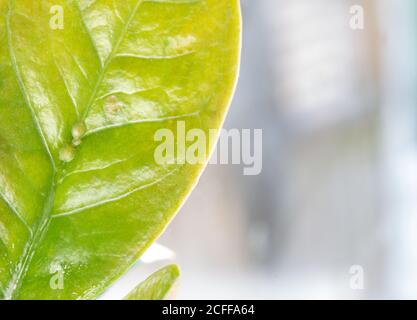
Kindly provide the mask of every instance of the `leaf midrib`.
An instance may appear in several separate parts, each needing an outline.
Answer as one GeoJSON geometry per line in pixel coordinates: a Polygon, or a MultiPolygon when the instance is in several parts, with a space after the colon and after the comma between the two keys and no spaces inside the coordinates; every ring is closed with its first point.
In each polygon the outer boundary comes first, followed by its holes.
{"type": "MultiPolygon", "coordinates": [[[[12,66],[25,102],[31,113],[32,118],[50,160],[52,168],[53,179],[41,213],[34,226],[35,226],[29,241],[28,241],[15,270],[14,270],[12,278],[6,288],[4,295],[5,299],[13,299],[18,291],[20,287],[37,248],[41,242],[46,232],[51,221],[56,187],[59,185],[60,177],[63,173],[62,169],[58,169],[41,127],[29,98],[26,93],[24,83],[20,73],[12,43],[12,32],[10,22],[14,0],[8,0],[8,9],[6,19],[6,26],[8,38],[8,47],[12,66]]],[[[85,109],[79,120],[80,121],[85,121],[91,107],[96,100],[98,91],[109,66],[125,36],[133,19],[144,0],[138,0],[121,31],[115,44],[101,69],[92,93],[85,109]]],[[[86,25],[79,7],[78,2],[74,2],[80,12],[80,18],[92,44],[97,54],[97,58],[101,61],[92,36],[86,25]]]]}

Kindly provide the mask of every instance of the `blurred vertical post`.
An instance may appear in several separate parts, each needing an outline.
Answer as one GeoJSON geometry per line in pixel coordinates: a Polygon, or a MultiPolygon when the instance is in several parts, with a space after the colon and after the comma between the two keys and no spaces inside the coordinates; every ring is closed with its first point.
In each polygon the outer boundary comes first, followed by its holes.
{"type": "Polygon", "coordinates": [[[184,269],[184,291],[188,297],[271,298],[385,298],[417,293],[417,196],[416,152],[417,52],[416,0],[242,0],[244,31],[241,73],[237,92],[225,128],[263,128],[263,172],[258,176],[242,176],[242,167],[213,165],[208,167],[199,184],[179,216],[164,236],[166,243],[175,250],[184,269]],[[364,9],[364,29],[356,29],[351,26],[352,6],[364,9]],[[352,270],[363,270],[364,286],[352,286],[352,270]]]}
{"type": "Polygon", "coordinates": [[[387,285],[391,298],[408,298],[417,296],[417,151],[417,60],[417,3],[413,0],[396,1],[392,0],[384,0],[379,2],[380,14],[380,28],[383,33],[385,41],[381,51],[383,53],[382,74],[383,81],[382,86],[383,109],[382,118],[383,171],[385,175],[383,206],[385,210],[385,240],[387,244],[387,285]]]}
{"type": "Polygon", "coordinates": [[[379,119],[380,107],[378,93],[378,37],[374,1],[294,0],[268,0],[262,1],[265,16],[269,24],[268,42],[272,43],[273,57],[270,63],[274,74],[272,81],[274,85],[273,96],[279,118],[274,124],[279,127],[281,146],[277,152],[280,161],[275,164],[276,171],[280,172],[276,198],[279,202],[275,214],[278,220],[276,232],[281,235],[280,241],[284,243],[277,247],[276,264],[282,275],[287,273],[298,278],[306,286],[303,297],[308,297],[311,289],[312,296],[322,289],[328,295],[348,297],[363,297],[379,291],[384,279],[383,268],[384,252],[378,231],[381,227],[378,148],[380,130],[379,119]],[[366,276],[365,290],[355,291],[349,287],[349,270],[354,264],[363,267],[366,276]],[[353,29],[350,23],[352,15],[351,8],[355,5],[363,9],[365,21],[363,30],[353,29]]]}

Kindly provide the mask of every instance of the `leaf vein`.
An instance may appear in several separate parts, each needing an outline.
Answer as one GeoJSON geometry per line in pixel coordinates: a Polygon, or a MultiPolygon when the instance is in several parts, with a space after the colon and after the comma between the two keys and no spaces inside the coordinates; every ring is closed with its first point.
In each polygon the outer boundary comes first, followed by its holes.
{"type": "Polygon", "coordinates": [[[6,28],[8,39],[8,47],[12,65],[17,79],[18,84],[26,104],[30,111],[37,130],[50,159],[54,172],[56,169],[56,165],[51,152],[50,148],[48,144],[44,133],[42,129],[34,109],[26,92],[27,92],[21,75],[18,67],[17,60],[12,43],[13,43],[12,38],[11,22],[12,10],[12,0],[9,0],[8,5],[9,5],[7,14],[6,19],[6,28]]]}
{"type": "MultiPolygon", "coordinates": [[[[143,2],[143,0],[138,0],[128,19],[121,32],[115,44],[105,62],[100,73],[95,86],[88,103],[83,114],[82,119],[85,120],[91,107],[96,100],[99,88],[102,83],[105,74],[107,70],[110,63],[119,47],[125,36],[132,21],[138,10],[140,6],[143,2]]],[[[94,40],[93,41],[94,44],[94,40]]]]}
{"type": "Polygon", "coordinates": [[[117,123],[109,125],[96,128],[97,129],[89,130],[85,135],[85,137],[96,133],[115,128],[118,128],[136,124],[145,123],[162,122],[171,120],[182,119],[191,117],[195,117],[199,115],[200,115],[201,111],[197,111],[192,113],[174,116],[170,116],[158,118],[142,119],[133,120],[127,121],[121,123],[117,123]]]}
{"type": "Polygon", "coordinates": [[[172,170],[158,179],[150,183],[140,186],[122,194],[118,196],[104,200],[96,202],[92,204],[79,208],[64,212],[60,212],[53,215],[52,218],[57,218],[74,215],[89,209],[95,208],[105,204],[120,200],[129,196],[141,190],[143,190],[155,185],[161,182],[179,170],[179,168],[175,168],[177,169],[172,170]]]}
{"type": "Polygon", "coordinates": [[[56,61],[55,56],[53,59],[59,75],[62,80],[66,91],[70,99],[76,113],[77,117],[79,116],[79,112],[77,104],[75,99],[72,93],[71,93],[66,79],[61,68],[56,61]]]}
{"type": "Polygon", "coordinates": [[[4,194],[0,191],[0,197],[11,211],[22,223],[27,229],[28,230],[30,235],[32,236],[33,234],[33,232],[27,221],[24,219],[22,215],[19,211],[4,194]]]}
{"type": "Polygon", "coordinates": [[[154,55],[152,56],[144,55],[129,53],[120,53],[115,55],[115,58],[132,58],[139,59],[160,60],[164,60],[175,59],[191,55],[196,53],[196,51],[195,50],[191,50],[186,52],[169,55],[154,55]]]}

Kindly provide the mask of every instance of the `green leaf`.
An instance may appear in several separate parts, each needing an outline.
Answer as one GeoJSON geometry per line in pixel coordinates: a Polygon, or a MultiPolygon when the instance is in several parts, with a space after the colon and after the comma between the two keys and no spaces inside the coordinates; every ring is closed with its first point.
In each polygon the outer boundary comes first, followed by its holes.
{"type": "Polygon", "coordinates": [[[125,297],[125,300],[162,300],[167,298],[175,287],[175,285],[180,275],[179,268],[175,265],[169,265],[159,270],[154,273],[141,283],[125,297]]]}
{"type": "MultiPolygon", "coordinates": [[[[184,121],[187,129],[200,127],[207,135],[210,128],[220,128],[232,95],[237,75],[240,45],[240,9],[238,0],[0,0],[0,299],[94,299],[130,267],[161,233],[173,217],[197,181],[205,164],[193,165],[179,161],[159,164],[154,160],[154,151],[161,142],[155,141],[154,136],[157,129],[166,128],[176,131],[178,120],[184,121]]],[[[206,148],[212,150],[214,141],[206,148]]]]}

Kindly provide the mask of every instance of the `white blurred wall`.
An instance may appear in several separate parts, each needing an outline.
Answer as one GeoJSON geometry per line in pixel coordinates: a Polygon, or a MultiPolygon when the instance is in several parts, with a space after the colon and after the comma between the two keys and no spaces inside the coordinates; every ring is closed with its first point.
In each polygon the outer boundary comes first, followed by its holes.
{"type": "Polygon", "coordinates": [[[180,298],[254,299],[259,298],[378,298],[417,295],[416,289],[406,287],[416,276],[415,226],[417,218],[414,175],[415,171],[416,101],[415,53],[417,36],[413,0],[375,0],[353,1],[341,0],[243,0],[244,36],[241,75],[237,92],[225,128],[262,128],[264,137],[263,174],[254,177],[244,176],[240,166],[209,166],[190,198],[160,241],[177,252],[177,259],[183,270],[180,298]],[[353,31],[349,26],[349,7],[354,4],[362,5],[365,10],[365,30],[353,31]],[[349,269],[352,265],[362,266],[365,277],[365,290],[351,290],[349,269]]]}

